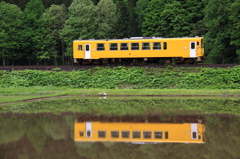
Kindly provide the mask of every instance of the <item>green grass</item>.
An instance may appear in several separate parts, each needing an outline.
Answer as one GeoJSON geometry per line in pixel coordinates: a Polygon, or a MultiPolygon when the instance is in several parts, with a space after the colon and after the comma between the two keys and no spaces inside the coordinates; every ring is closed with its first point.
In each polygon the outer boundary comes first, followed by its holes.
{"type": "Polygon", "coordinates": [[[230,96],[232,97],[237,96],[235,97],[240,96],[240,90],[236,89],[233,90],[229,89],[212,90],[208,89],[201,89],[197,90],[189,89],[82,89],[62,87],[56,87],[50,86],[42,87],[37,86],[33,87],[26,87],[4,88],[0,88],[0,103],[6,103],[20,101],[30,99],[48,97],[52,97],[68,95],[87,96],[97,96],[101,92],[105,92],[107,95],[107,97],[114,96],[125,96],[127,95],[136,96],[140,95],[151,96],[157,95],[162,96],[200,96],[207,96],[211,97],[218,96],[222,97],[223,96],[230,96]]]}

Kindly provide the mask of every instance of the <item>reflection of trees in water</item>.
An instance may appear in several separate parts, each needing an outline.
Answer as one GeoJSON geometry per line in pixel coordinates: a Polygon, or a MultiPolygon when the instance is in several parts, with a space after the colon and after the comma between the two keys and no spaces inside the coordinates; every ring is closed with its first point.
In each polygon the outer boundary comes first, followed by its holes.
{"type": "Polygon", "coordinates": [[[2,144],[6,144],[11,142],[15,142],[17,141],[26,133],[27,129],[27,125],[24,119],[19,117],[20,118],[12,117],[0,116],[0,136],[1,134],[0,141],[0,145],[2,144]],[[17,121],[19,122],[16,122],[17,121]]]}
{"type": "Polygon", "coordinates": [[[240,131],[240,127],[238,126],[240,123],[240,118],[234,117],[236,118],[231,117],[227,117],[215,118],[207,117],[207,121],[211,122],[211,125],[209,124],[206,125],[206,131],[207,139],[208,145],[207,143],[208,148],[217,153],[210,155],[213,158],[218,158],[220,155],[221,153],[221,158],[239,158],[240,156],[239,150],[240,148],[240,137],[239,133],[240,131]]]}
{"type": "MultiPolygon", "coordinates": [[[[70,118],[66,119],[67,116],[0,116],[0,121],[4,121],[5,122],[0,122],[0,134],[4,134],[4,136],[0,138],[0,144],[7,144],[13,142],[15,142],[23,138],[24,134],[26,134],[28,141],[25,142],[29,142],[30,142],[34,148],[38,153],[41,153],[44,146],[48,137],[52,138],[54,140],[65,140],[70,137],[68,136],[73,133],[73,128],[72,128],[68,125],[66,121],[74,121],[74,117],[70,116],[70,118]]],[[[21,146],[25,146],[25,143],[24,144],[21,146]]]]}
{"type": "Polygon", "coordinates": [[[81,142],[75,142],[76,148],[79,149],[77,148],[83,149],[87,149],[91,148],[92,144],[94,144],[94,142],[83,142],[85,143],[81,142]]]}
{"type": "Polygon", "coordinates": [[[43,150],[42,149],[44,146],[47,136],[45,131],[43,131],[42,124],[45,122],[41,119],[39,120],[30,120],[29,122],[31,123],[31,127],[28,127],[26,134],[27,134],[28,139],[31,143],[37,152],[39,153],[43,150]]]}
{"type": "Polygon", "coordinates": [[[52,118],[51,120],[47,119],[46,120],[42,126],[45,132],[55,140],[59,140],[62,139],[64,140],[68,138],[69,136],[69,126],[67,124],[65,119],[63,118],[52,118]]]}
{"type": "Polygon", "coordinates": [[[184,158],[188,159],[197,158],[211,158],[213,159],[240,158],[239,148],[240,150],[240,126],[239,128],[240,121],[240,117],[206,117],[206,144],[185,144],[165,143],[153,144],[137,145],[129,143],[83,143],[75,142],[71,137],[73,134],[73,126],[75,118],[74,116],[21,116],[0,116],[0,156],[4,158],[42,158],[47,159],[58,158],[86,158],[90,159],[97,158],[105,158],[122,159],[129,158],[133,159],[158,158],[184,158]]]}

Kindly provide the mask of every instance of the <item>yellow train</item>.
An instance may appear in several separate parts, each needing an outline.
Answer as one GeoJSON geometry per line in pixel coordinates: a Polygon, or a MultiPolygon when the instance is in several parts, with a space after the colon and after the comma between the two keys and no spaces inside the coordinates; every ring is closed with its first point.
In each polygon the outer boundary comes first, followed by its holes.
{"type": "Polygon", "coordinates": [[[75,122],[74,127],[74,137],[75,141],[80,142],[120,142],[143,143],[161,143],[165,142],[170,143],[205,143],[205,124],[197,123],[145,123],[123,122],[104,122],[94,121],[92,122],[75,122]]]}
{"type": "Polygon", "coordinates": [[[73,41],[73,51],[74,63],[83,64],[112,64],[110,63],[119,64],[136,64],[145,62],[150,63],[158,63],[163,60],[166,63],[171,63],[172,58],[174,58],[176,64],[185,63],[193,64],[193,63],[202,61],[204,56],[204,37],[194,37],[190,38],[186,37],[180,38],[166,38],[144,37],[133,37],[131,38],[118,39],[92,40],[77,40],[73,41]]]}

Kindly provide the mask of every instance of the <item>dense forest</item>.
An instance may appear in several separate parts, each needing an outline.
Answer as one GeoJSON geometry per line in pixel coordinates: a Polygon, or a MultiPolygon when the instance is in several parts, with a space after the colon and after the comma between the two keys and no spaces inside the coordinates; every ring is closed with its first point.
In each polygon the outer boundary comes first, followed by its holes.
{"type": "Polygon", "coordinates": [[[39,0],[0,0],[0,65],[72,65],[72,41],[78,39],[100,39],[127,38],[135,36],[177,37],[201,36],[205,37],[205,51],[208,63],[240,63],[240,0],[141,0],[49,0],[45,1],[39,0]]]}

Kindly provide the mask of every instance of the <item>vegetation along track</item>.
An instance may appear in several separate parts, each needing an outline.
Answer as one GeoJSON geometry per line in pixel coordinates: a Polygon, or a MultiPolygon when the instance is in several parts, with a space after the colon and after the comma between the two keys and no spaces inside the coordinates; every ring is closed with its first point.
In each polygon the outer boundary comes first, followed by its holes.
{"type": "MultiPolygon", "coordinates": [[[[119,65],[84,65],[80,66],[0,66],[0,70],[12,71],[13,70],[26,70],[24,69],[33,70],[51,70],[55,68],[59,68],[64,71],[69,71],[83,69],[90,69],[96,67],[109,67],[111,68],[121,66],[119,65]]],[[[171,65],[169,66],[175,67],[209,67],[211,68],[216,67],[223,68],[232,67],[240,65],[240,64],[198,64],[196,65],[171,65]]],[[[125,67],[138,67],[155,68],[164,68],[168,67],[168,65],[122,65],[125,67]]]]}

